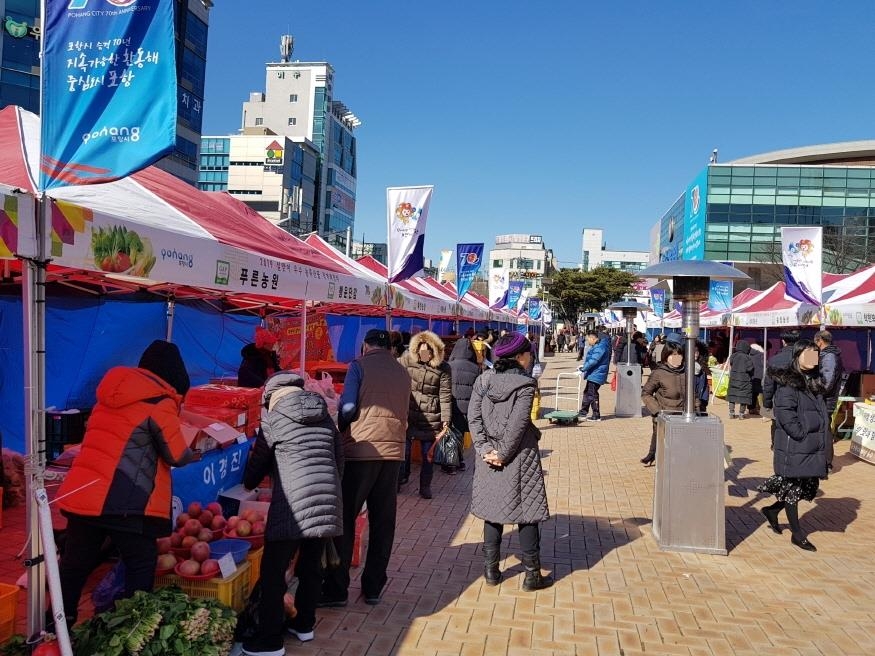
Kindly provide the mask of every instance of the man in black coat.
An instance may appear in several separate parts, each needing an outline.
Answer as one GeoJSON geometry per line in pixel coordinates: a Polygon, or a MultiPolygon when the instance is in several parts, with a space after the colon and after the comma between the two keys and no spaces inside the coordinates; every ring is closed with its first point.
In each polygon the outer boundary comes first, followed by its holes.
{"type": "Polygon", "coordinates": [[[836,408],[838,398],[841,379],[844,372],[840,348],[834,345],[831,333],[826,330],[821,330],[814,337],[814,342],[819,349],[819,374],[825,390],[824,397],[830,417],[836,408]]]}
{"type": "Polygon", "coordinates": [[[799,331],[793,330],[785,331],[781,336],[782,344],[782,349],[776,354],[768,360],[768,366],[763,378],[763,406],[768,409],[773,409],[773,399],[777,385],[773,378],[768,374],[768,369],[783,370],[788,368],[792,362],[793,358],[793,347],[800,337],[799,331]]]}

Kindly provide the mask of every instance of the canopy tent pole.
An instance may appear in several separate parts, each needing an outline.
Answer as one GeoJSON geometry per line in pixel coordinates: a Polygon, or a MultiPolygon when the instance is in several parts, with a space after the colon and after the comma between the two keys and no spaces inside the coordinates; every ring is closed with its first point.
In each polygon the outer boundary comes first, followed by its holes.
{"type": "Polygon", "coordinates": [[[428,315],[428,331],[433,332],[433,319],[432,315],[428,315]]]}
{"type": "Polygon", "coordinates": [[[167,319],[166,342],[172,342],[173,330],[173,325],[175,313],[175,299],[171,296],[167,302],[166,314],[167,319]]]}
{"type": "Polygon", "coordinates": [[[867,328],[867,369],[871,370],[873,366],[872,358],[873,354],[872,333],[871,328],[867,328]]]}
{"type": "Polygon", "coordinates": [[[307,333],[308,311],[306,299],[302,301],[301,320],[300,351],[300,369],[302,377],[303,377],[305,371],[306,355],[306,337],[307,333]]]}
{"type": "Polygon", "coordinates": [[[391,333],[392,327],[392,307],[391,303],[392,299],[392,287],[391,283],[386,282],[386,331],[391,333]]]}

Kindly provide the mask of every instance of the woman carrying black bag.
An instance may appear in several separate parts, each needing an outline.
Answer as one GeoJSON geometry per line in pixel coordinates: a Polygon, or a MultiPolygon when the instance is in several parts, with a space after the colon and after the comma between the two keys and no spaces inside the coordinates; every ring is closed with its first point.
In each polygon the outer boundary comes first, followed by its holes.
{"type": "MultiPolygon", "coordinates": [[[[449,363],[452,374],[452,411],[451,426],[463,436],[469,431],[467,413],[474,384],[480,373],[480,368],[472,344],[468,338],[462,338],[456,342],[449,358],[449,363]]],[[[443,471],[453,474],[457,471],[466,471],[466,466],[460,449],[459,464],[454,468],[444,467],[443,471]]]]}

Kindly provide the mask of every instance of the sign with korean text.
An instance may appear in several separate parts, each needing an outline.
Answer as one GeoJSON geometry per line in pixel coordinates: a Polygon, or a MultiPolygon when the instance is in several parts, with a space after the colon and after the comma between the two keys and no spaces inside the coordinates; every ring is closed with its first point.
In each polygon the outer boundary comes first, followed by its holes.
{"type": "Polygon", "coordinates": [[[523,294],[524,285],[524,281],[511,281],[508,287],[506,307],[512,310],[517,310],[519,304],[523,294]]]}
{"type": "Polygon", "coordinates": [[[190,503],[197,501],[202,503],[216,499],[220,493],[241,483],[248,455],[254,440],[247,440],[242,443],[232,445],[225,449],[206,452],[200,460],[181,467],[172,469],[171,476],[173,495],[172,503],[174,516],[183,511],[190,503]]]}
{"type": "Polygon", "coordinates": [[[172,150],[176,142],[177,90],[173,2],[161,0],[46,0],[43,63],[42,145],[39,187],[44,190],[62,186],[99,183],[122,178],[147,166],[172,150]]]}
{"type": "Polygon", "coordinates": [[[457,297],[459,301],[466,294],[481,266],[484,247],[484,243],[459,243],[456,248],[457,264],[457,278],[456,282],[457,290],[457,297]]]}
{"type": "Polygon", "coordinates": [[[540,299],[536,298],[530,298],[528,301],[528,313],[529,319],[533,320],[537,320],[541,318],[541,304],[540,299]]]}
{"type": "Polygon", "coordinates": [[[854,404],[853,414],[854,418],[854,425],[851,442],[850,452],[865,461],[875,464],[875,405],[859,402],[854,404]]]}
{"type": "Polygon", "coordinates": [[[731,311],[732,307],[732,294],[733,288],[732,281],[714,280],[710,280],[709,294],[707,306],[711,311],[726,312],[731,311]]]}

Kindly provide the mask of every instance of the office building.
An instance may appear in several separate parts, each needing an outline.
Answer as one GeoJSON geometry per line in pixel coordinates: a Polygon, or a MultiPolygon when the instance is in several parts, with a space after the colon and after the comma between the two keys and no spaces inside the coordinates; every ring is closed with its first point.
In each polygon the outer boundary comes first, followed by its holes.
{"type": "Polygon", "coordinates": [[[782,226],[823,226],[824,270],[837,273],[853,271],[869,263],[875,243],[875,140],[812,146],[774,152],[720,164],[712,163],[699,173],[659,222],[657,250],[661,261],[680,259],[703,259],[730,262],[753,278],[751,286],[763,288],[782,278],[780,237],[782,226]]]}
{"type": "Polygon", "coordinates": [[[519,234],[497,235],[495,241],[495,247],[489,251],[489,279],[492,280],[495,275],[506,275],[509,281],[518,280],[524,281],[524,289],[528,290],[530,297],[537,297],[541,292],[543,278],[550,269],[553,258],[552,252],[546,248],[540,235],[519,234]]]}
{"type": "Polygon", "coordinates": [[[317,202],[316,175],[319,156],[313,144],[303,138],[293,138],[272,134],[265,130],[260,130],[261,134],[248,134],[219,137],[213,136],[202,137],[198,186],[203,191],[226,191],[283,229],[294,234],[303,235],[313,230],[317,202]]]}
{"type": "Polygon", "coordinates": [[[635,273],[647,267],[650,260],[650,253],[643,251],[627,251],[607,250],[602,229],[584,228],[582,232],[582,271],[590,271],[599,267],[607,267],[635,273]]]}
{"type": "Polygon", "coordinates": [[[357,167],[356,140],[354,132],[362,123],[334,94],[334,70],[330,63],[291,61],[292,47],[291,37],[284,37],[281,46],[282,62],[267,64],[265,91],[252,93],[249,100],[243,104],[242,127],[244,131],[262,128],[287,137],[306,139],[314,145],[320,157],[317,173],[317,215],[312,225],[306,226],[307,232],[316,231],[341,250],[345,249],[347,229],[354,229],[357,167]]]}
{"type": "Polygon", "coordinates": [[[386,243],[360,242],[353,240],[351,248],[351,256],[356,259],[366,256],[370,256],[384,265],[387,265],[388,259],[388,247],[386,243]]]}
{"type": "MultiPolygon", "coordinates": [[[[212,6],[212,0],[176,0],[176,49],[178,88],[177,141],[175,151],[158,162],[157,166],[194,185],[198,182],[198,158],[203,112],[209,10],[212,6]]],[[[40,64],[39,59],[39,37],[40,31],[39,0],[0,0],[0,17],[4,21],[0,33],[0,107],[18,105],[31,112],[39,113],[40,64]]]]}

